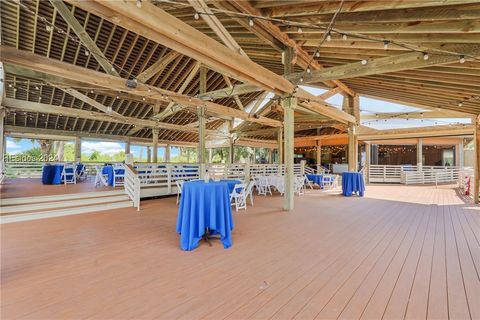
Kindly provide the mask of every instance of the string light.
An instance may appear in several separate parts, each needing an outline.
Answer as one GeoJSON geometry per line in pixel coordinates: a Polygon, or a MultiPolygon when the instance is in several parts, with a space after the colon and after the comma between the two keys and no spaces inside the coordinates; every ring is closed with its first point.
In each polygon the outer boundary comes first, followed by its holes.
{"type": "Polygon", "coordinates": [[[252,26],[253,28],[254,24],[253,18],[249,17],[248,19],[248,23],[251,28],[252,26]]]}
{"type": "Polygon", "coordinates": [[[385,40],[387,41],[384,41],[384,45],[383,46],[384,50],[387,50],[388,49],[389,41],[385,40]]]}
{"type": "Polygon", "coordinates": [[[315,55],[318,59],[320,56],[320,52],[318,49],[315,54],[315,55]]]}
{"type": "Polygon", "coordinates": [[[347,40],[347,38],[348,38],[346,34],[343,34],[342,37],[343,40],[347,40]]]}
{"type": "Polygon", "coordinates": [[[327,35],[326,39],[329,43],[332,39],[330,32],[327,34],[327,35]]]}
{"type": "Polygon", "coordinates": [[[459,107],[462,107],[463,105],[462,101],[461,103],[460,101],[458,104],[459,107]]]}
{"type": "Polygon", "coordinates": [[[426,53],[423,53],[423,58],[424,60],[428,60],[429,58],[429,57],[428,53],[424,52],[426,53]]]}
{"type": "Polygon", "coordinates": [[[136,5],[138,8],[142,8],[142,0],[136,0],[136,5]]]}
{"type": "Polygon", "coordinates": [[[297,29],[298,33],[302,33],[303,31],[301,27],[297,27],[299,28],[297,29]]]}
{"type": "Polygon", "coordinates": [[[306,73],[311,73],[311,70],[309,66],[306,71],[308,72],[306,73]]]}
{"type": "Polygon", "coordinates": [[[89,56],[90,54],[91,53],[87,50],[85,50],[84,54],[86,55],[84,56],[89,56]]]}
{"type": "Polygon", "coordinates": [[[200,19],[198,18],[200,17],[198,12],[195,12],[194,15],[194,19],[196,20],[200,19]]]}
{"type": "Polygon", "coordinates": [[[458,61],[462,64],[465,63],[466,60],[464,55],[460,55],[460,60],[458,61]]]}
{"type": "Polygon", "coordinates": [[[367,60],[363,59],[361,62],[362,65],[365,65],[369,62],[367,60]]]}

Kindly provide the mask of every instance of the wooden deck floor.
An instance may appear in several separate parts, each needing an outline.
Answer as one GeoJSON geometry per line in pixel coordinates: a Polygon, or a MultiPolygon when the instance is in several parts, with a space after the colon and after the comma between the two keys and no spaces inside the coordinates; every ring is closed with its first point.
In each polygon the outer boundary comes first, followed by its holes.
{"type": "Polygon", "coordinates": [[[178,246],[178,237],[175,233],[176,207],[174,198],[146,201],[140,213],[130,209],[2,225],[1,278],[2,282],[1,313],[2,319],[220,319],[425,319],[480,319],[480,209],[464,201],[449,187],[368,186],[366,198],[349,198],[312,192],[302,197],[296,197],[296,211],[287,213],[281,211],[281,197],[256,198],[255,208],[235,215],[234,246],[225,251],[218,242],[212,248],[204,244],[192,252],[182,252],[178,246]]]}
{"type": "Polygon", "coordinates": [[[104,187],[95,187],[93,177],[89,177],[87,181],[78,182],[77,184],[73,184],[47,185],[43,185],[40,178],[5,179],[4,184],[0,185],[0,198],[13,198],[22,197],[47,196],[61,194],[67,194],[88,192],[107,191],[114,190],[114,188],[106,186],[104,187]]]}

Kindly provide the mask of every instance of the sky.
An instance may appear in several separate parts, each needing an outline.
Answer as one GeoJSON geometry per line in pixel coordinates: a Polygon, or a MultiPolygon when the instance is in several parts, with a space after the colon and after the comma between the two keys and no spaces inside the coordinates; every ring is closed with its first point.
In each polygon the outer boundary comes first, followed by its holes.
{"type": "MultiPolygon", "coordinates": [[[[469,124],[471,120],[467,118],[444,118],[440,119],[408,119],[383,119],[363,121],[362,124],[380,130],[385,129],[406,128],[463,123],[469,124]]],[[[374,114],[380,112],[406,113],[409,112],[420,112],[425,110],[395,103],[360,96],[360,108],[362,114],[374,114]]],[[[93,140],[82,140],[82,154],[90,155],[95,150],[108,154],[114,154],[125,149],[125,144],[120,142],[103,141],[93,140]]],[[[37,142],[32,143],[30,139],[23,139],[19,141],[15,141],[11,138],[7,138],[7,153],[14,154],[39,146],[37,142]]],[[[145,146],[131,145],[131,151],[135,157],[146,159],[147,152],[145,146]]],[[[326,100],[331,104],[340,109],[344,98],[341,94],[337,94],[326,100]]],[[[315,95],[319,95],[327,91],[327,90],[306,86],[302,86],[303,89],[315,95]]],[[[158,156],[161,160],[165,153],[165,148],[159,147],[158,156]]],[[[269,101],[273,94],[268,94],[260,106],[260,108],[269,101]]],[[[177,148],[172,148],[171,157],[175,157],[179,152],[177,148]]],[[[253,102],[245,108],[248,113],[255,102],[253,102]]],[[[240,124],[244,120],[236,119],[235,125],[240,124]]]]}

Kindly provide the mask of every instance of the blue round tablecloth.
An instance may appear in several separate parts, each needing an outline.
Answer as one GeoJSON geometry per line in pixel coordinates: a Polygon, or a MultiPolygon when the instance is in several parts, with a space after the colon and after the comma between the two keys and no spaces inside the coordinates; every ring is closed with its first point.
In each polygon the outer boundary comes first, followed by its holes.
{"type": "Polygon", "coordinates": [[[342,175],[342,192],[344,196],[350,196],[354,193],[358,193],[358,195],[363,197],[365,189],[363,174],[358,172],[343,172],[342,175]]]}
{"type": "Polygon", "coordinates": [[[208,227],[210,234],[219,234],[225,249],[232,246],[231,232],[234,227],[230,201],[230,190],[233,190],[235,183],[241,182],[233,180],[213,181],[206,183],[202,180],[188,181],[183,184],[181,199],[178,212],[176,230],[180,235],[180,246],[182,250],[194,250],[208,227]]]}
{"type": "MultiPolygon", "coordinates": [[[[105,165],[102,170],[102,174],[106,174],[108,177],[107,181],[109,186],[113,186],[114,182],[113,166],[109,165],[105,165]]],[[[125,170],[123,169],[116,169],[115,172],[117,174],[124,174],[125,170]]]]}
{"type": "Polygon", "coordinates": [[[61,177],[64,165],[62,164],[47,164],[43,166],[42,171],[42,184],[50,185],[54,185],[61,184],[61,177]]]}
{"type": "MultiPolygon", "coordinates": [[[[61,184],[62,183],[61,176],[62,178],[62,173],[64,166],[63,164],[47,164],[43,166],[42,171],[42,184],[53,185],[61,184]]],[[[76,165],[76,173],[80,173],[82,169],[85,165],[80,163],[76,165]]],[[[66,172],[67,176],[73,170],[70,170],[70,172],[66,172]]]]}
{"type": "Polygon", "coordinates": [[[319,186],[323,186],[323,175],[317,174],[306,174],[307,179],[312,182],[319,185],[319,186]]]}

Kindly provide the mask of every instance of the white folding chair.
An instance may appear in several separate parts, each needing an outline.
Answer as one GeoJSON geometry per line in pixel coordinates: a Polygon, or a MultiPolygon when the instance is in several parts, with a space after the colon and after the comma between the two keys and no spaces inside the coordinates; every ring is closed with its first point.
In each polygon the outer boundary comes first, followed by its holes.
{"type": "Polygon", "coordinates": [[[125,175],[124,170],[125,170],[123,166],[121,165],[114,165],[113,168],[113,187],[122,186],[124,186],[124,181],[125,175]]]}
{"type": "Polygon", "coordinates": [[[246,187],[244,183],[239,183],[241,184],[235,184],[234,188],[230,195],[230,197],[231,205],[235,205],[235,206],[237,213],[239,209],[245,209],[246,211],[246,187]]]}
{"type": "Polygon", "coordinates": [[[108,181],[107,183],[108,177],[108,175],[102,173],[103,169],[102,167],[98,166],[95,167],[96,171],[95,182],[95,187],[100,186],[108,186],[108,181]]]}
{"type": "Polygon", "coordinates": [[[87,179],[87,175],[85,169],[85,165],[78,164],[77,163],[75,167],[76,179],[79,181],[85,181],[87,179]],[[81,167],[81,168],[79,171],[78,168],[81,167]]]}
{"type": "Polygon", "coordinates": [[[264,195],[266,196],[268,192],[271,196],[272,194],[268,177],[264,176],[260,176],[259,178],[258,176],[258,182],[262,191],[262,195],[264,195]]]}
{"type": "Polygon", "coordinates": [[[65,185],[66,184],[76,184],[76,166],[73,164],[65,164],[63,167],[62,173],[61,176],[61,181],[63,181],[65,185]]]}
{"type": "Polygon", "coordinates": [[[300,197],[300,195],[304,195],[304,190],[305,178],[302,176],[295,176],[294,179],[294,193],[298,194],[300,197]]]}
{"type": "Polygon", "coordinates": [[[313,186],[312,181],[309,180],[307,176],[308,175],[303,176],[305,177],[305,185],[310,187],[310,189],[314,190],[312,189],[314,189],[313,186]]]}
{"type": "Polygon", "coordinates": [[[176,203],[177,205],[179,204],[179,200],[182,193],[183,186],[184,180],[177,180],[175,181],[177,188],[177,199],[176,203]]]}
{"type": "Polygon", "coordinates": [[[253,206],[253,189],[255,185],[255,183],[252,179],[247,185],[246,192],[245,190],[246,196],[246,198],[250,197],[250,201],[252,206],[253,206]]]}

